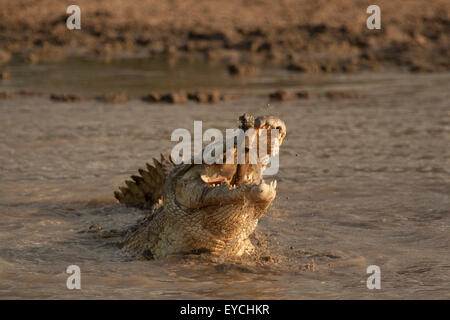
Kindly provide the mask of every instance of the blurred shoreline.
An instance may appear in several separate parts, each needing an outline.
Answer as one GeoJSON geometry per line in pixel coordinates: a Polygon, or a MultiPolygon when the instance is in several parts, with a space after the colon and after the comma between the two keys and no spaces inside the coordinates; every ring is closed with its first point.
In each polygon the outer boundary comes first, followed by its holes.
{"type": "Polygon", "coordinates": [[[84,56],[110,62],[116,59],[162,57],[170,61],[185,57],[198,57],[207,61],[228,64],[230,73],[248,75],[254,74],[260,65],[269,65],[301,73],[375,71],[386,70],[399,70],[417,72],[445,72],[450,70],[449,2],[444,0],[426,1],[377,1],[381,9],[381,30],[367,30],[366,23],[368,2],[359,0],[315,1],[297,0],[271,1],[267,0],[249,1],[240,0],[218,1],[200,1],[188,0],[124,2],[115,0],[109,1],[93,1],[81,0],[77,2],[81,9],[81,30],[67,30],[66,25],[68,4],[55,0],[28,1],[24,0],[8,1],[2,0],[0,14],[0,66],[15,58],[27,64],[60,61],[72,56],[84,56]]]}

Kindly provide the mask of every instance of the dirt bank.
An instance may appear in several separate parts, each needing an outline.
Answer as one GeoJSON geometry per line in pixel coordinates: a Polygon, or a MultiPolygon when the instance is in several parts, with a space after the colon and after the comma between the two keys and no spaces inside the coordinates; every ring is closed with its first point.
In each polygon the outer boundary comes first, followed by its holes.
{"type": "Polygon", "coordinates": [[[449,2],[445,0],[425,1],[378,1],[381,11],[381,30],[368,30],[366,25],[368,1],[354,0],[317,1],[295,0],[272,1],[268,0],[249,1],[241,0],[216,1],[188,0],[123,2],[118,0],[76,1],[81,8],[81,30],[68,30],[65,25],[67,4],[56,0],[44,0],[36,1],[18,0],[12,1],[0,0],[0,65],[15,56],[27,62],[53,61],[74,55],[88,55],[107,61],[122,57],[163,55],[171,60],[186,55],[197,55],[212,61],[219,61],[227,63],[270,64],[298,72],[347,72],[398,68],[414,71],[449,71],[450,41],[449,2]]]}

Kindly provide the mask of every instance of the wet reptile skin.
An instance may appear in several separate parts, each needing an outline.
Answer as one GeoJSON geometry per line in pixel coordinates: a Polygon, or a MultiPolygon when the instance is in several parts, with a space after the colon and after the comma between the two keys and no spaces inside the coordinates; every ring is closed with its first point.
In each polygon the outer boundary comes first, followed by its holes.
{"type": "MultiPolygon", "coordinates": [[[[160,205],[153,206],[152,212],[137,226],[129,231],[122,244],[122,248],[142,255],[147,258],[156,259],[172,254],[185,253],[197,253],[208,252],[215,255],[228,256],[237,256],[250,253],[255,249],[248,237],[255,231],[258,222],[276,196],[276,181],[267,184],[262,178],[262,164],[245,164],[239,165],[225,164],[221,165],[193,164],[180,164],[167,171],[163,184],[160,205]],[[238,174],[244,177],[241,182],[210,184],[204,182],[201,177],[215,172],[227,172],[231,182],[238,174]]],[[[283,138],[286,130],[284,124],[280,119],[273,117],[261,117],[256,119],[255,123],[260,123],[267,119],[266,127],[279,127],[279,123],[283,125],[283,138]]],[[[131,193],[122,188],[122,193],[116,193],[116,197],[122,202],[131,201],[131,193]]],[[[141,189],[153,189],[143,186],[146,183],[137,179],[136,186],[141,189]]],[[[155,161],[155,167],[161,168],[160,162],[155,161]]],[[[143,198],[154,199],[150,194],[143,198]]]]}

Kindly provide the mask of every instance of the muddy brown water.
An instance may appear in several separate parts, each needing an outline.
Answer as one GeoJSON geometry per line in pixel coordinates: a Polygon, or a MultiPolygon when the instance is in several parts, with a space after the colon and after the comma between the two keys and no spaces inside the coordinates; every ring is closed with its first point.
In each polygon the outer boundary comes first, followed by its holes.
{"type": "Polygon", "coordinates": [[[17,97],[0,102],[0,298],[128,298],[145,299],[184,298],[307,299],[450,298],[450,215],[450,105],[450,74],[412,74],[390,73],[343,75],[298,75],[283,71],[267,70],[257,77],[240,79],[230,78],[223,67],[191,63],[174,66],[139,61],[104,65],[79,60],[61,65],[7,66],[12,78],[1,82],[2,90],[28,89],[46,93],[74,93],[88,96],[110,91],[124,90],[134,97],[156,90],[215,88],[234,95],[235,99],[215,105],[201,105],[189,102],[185,105],[148,104],[137,99],[116,105],[90,100],[72,103],[51,102],[47,97],[17,97]],[[126,228],[141,217],[143,212],[116,204],[111,196],[116,187],[153,157],[171,149],[170,133],[177,128],[193,129],[193,120],[202,120],[204,128],[233,128],[239,115],[244,112],[278,115],[287,122],[288,137],[281,148],[277,198],[258,226],[258,236],[267,246],[261,260],[213,260],[198,256],[172,257],[158,261],[138,261],[115,247],[115,239],[97,239],[95,234],[79,232],[99,223],[105,230],[126,228]],[[323,92],[330,90],[354,90],[362,97],[333,101],[322,98],[268,103],[267,94],[278,88],[323,92]],[[73,263],[81,268],[81,290],[67,290],[65,269],[73,263]],[[366,267],[377,264],[381,270],[381,290],[369,290],[366,286],[366,267]]]}

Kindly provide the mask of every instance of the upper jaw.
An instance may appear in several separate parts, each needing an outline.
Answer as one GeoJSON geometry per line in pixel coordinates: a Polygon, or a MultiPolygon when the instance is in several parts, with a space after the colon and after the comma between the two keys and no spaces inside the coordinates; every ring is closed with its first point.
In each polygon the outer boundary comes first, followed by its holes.
{"type": "Polygon", "coordinates": [[[284,122],[280,119],[276,117],[270,116],[263,116],[257,118],[254,123],[254,127],[256,131],[255,137],[257,138],[258,153],[260,157],[260,160],[264,167],[267,163],[270,157],[275,156],[279,153],[279,149],[286,135],[286,126],[284,122]],[[277,135],[273,135],[276,133],[271,130],[278,130],[277,135]],[[261,155],[260,152],[265,153],[265,155],[261,155]]]}
{"type": "Polygon", "coordinates": [[[266,130],[275,129],[279,131],[280,146],[282,141],[286,135],[287,132],[285,122],[280,119],[276,117],[272,116],[262,116],[257,118],[256,118],[254,123],[254,127],[256,130],[263,129],[268,129],[266,130]]]}
{"type": "MultiPolygon", "coordinates": [[[[211,166],[207,168],[205,174],[201,175],[201,178],[206,185],[210,187],[216,187],[225,184],[231,189],[241,186],[246,186],[259,185],[264,183],[261,174],[261,170],[265,167],[263,161],[258,164],[260,165],[248,164],[228,164],[218,165],[222,167],[211,166]],[[209,173],[207,170],[213,170],[209,173]]],[[[272,149],[272,142],[268,148],[268,155],[274,155],[279,152],[278,148],[282,143],[286,135],[286,124],[280,119],[273,116],[263,116],[257,117],[254,121],[251,117],[244,115],[240,117],[242,125],[246,124],[245,130],[253,126],[256,131],[256,137],[260,143],[263,128],[264,129],[268,130],[269,135],[271,129],[278,129],[278,144],[275,144],[275,149],[272,149]]],[[[259,160],[266,160],[265,158],[259,160]]]]}

